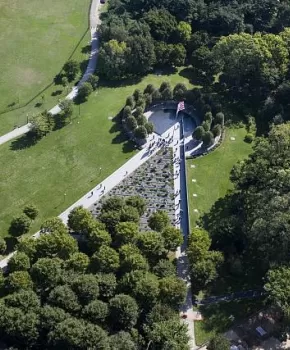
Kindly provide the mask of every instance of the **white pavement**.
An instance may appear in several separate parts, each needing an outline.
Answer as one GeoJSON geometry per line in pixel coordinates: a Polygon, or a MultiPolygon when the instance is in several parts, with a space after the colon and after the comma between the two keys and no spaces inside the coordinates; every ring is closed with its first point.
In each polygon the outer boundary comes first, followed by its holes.
{"type": "MultiPolygon", "coordinates": [[[[82,78],[77,85],[73,87],[71,92],[64,98],[66,99],[73,100],[77,96],[78,92],[78,88],[86,81],[91,74],[93,74],[96,68],[99,49],[99,42],[97,30],[97,27],[100,22],[100,11],[99,13],[100,0],[93,0],[91,5],[90,12],[90,22],[91,44],[91,51],[89,60],[87,68],[82,78]]],[[[21,127],[14,130],[4,135],[0,136],[0,145],[5,143],[28,132],[29,131],[30,123],[29,123],[21,127]]],[[[58,104],[48,111],[53,115],[58,114],[61,110],[58,104]]]]}

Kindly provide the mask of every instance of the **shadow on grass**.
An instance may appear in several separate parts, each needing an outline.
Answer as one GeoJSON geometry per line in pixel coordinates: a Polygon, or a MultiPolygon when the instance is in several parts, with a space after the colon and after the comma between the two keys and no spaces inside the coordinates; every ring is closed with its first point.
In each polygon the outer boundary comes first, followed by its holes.
{"type": "Polygon", "coordinates": [[[104,87],[115,88],[129,86],[135,85],[141,82],[142,78],[143,77],[133,77],[135,78],[126,79],[118,81],[114,81],[106,80],[103,79],[99,81],[99,87],[104,87]]]}
{"type": "Polygon", "coordinates": [[[91,51],[91,45],[87,45],[83,47],[82,46],[81,52],[85,54],[89,54],[91,51]]]}
{"type": "Polygon", "coordinates": [[[189,67],[182,69],[179,73],[179,75],[189,80],[190,83],[194,85],[199,85],[203,86],[203,89],[209,89],[212,83],[212,79],[210,79],[203,75],[198,74],[198,72],[191,67],[189,67]]]}
{"type": "Polygon", "coordinates": [[[52,91],[51,96],[54,96],[52,97],[57,96],[58,96],[62,94],[62,90],[57,90],[53,92],[52,91]]]}
{"type": "Polygon", "coordinates": [[[18,242],[17,238],[10,236],[11,237],[6,237],[4,238],[6,245],[7,248],[6,249],[5,254],[7,255],[14,251],[17,243],[18,243],[18,242]]]}
{"type": "Polygon", "coordinates": [[[29,148],[37,143],[37,139],[33,137],[28,133],[22,136],[11,142],[10,149],[14,151],[29,148]]]}
{"type": "Polygon", "coordinates": [[[121,115],[122,111],[120,111],[117,116],[116,116],[112,119],[113,123],[109,131],[112,134],[116,134],[112,140],[112,144],[123,144],[123,148],[122,149],[123,153],[129,153],[136,149],[137,147],[135,143],[129,139],[127,135],[122,126],[121,117],[121,115]]]}

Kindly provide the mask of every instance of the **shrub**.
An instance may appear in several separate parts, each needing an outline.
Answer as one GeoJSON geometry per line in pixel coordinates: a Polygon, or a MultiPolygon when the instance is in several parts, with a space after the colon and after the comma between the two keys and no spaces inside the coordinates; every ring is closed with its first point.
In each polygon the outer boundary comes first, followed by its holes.
{"type": "Polygon", "coordinates": [[[130,131],[134,131],[137,127],[138,125],[136,120],[134,116],[133,117],[132,115],[128,117],[126,121],[126,125],[127,127],[130,131]]]}
{"type": "Polygon", "coordinates": [[[244,139],[244,141],[248,143],[252,143],[254,139],[254,135],[250,133],[247,133],[244,139]]]}
{"type": "Polygon", "coordinates": [[[0,238],[0,254],[4,254],[6,250],[7,246],[5,240],[2,238],[0,238]]]}
{"type": "Polygon", "coordinates": [[[217,113],[214,119],[216,124],[219,124],[223,126],[224,124],[224,114],[222,112],[218,112],[220,113],[217,113]]]}
{"type": "Polygon", "coordinates": [[[144,126],[140,126],[135,129],[134,136],[138,139],[146,139],[148,135],[147,132],[146,128],[144,126]]]}
{"type": "Polygon", "coordinates": [[[205,147],[209,147],[214,144],[214,139],[213,135],[210,131],[206,131],[202,139],[204,147],[205,145],[205,147]]]}
{"type": "Polygon", "coordinates": [[[29,218],[24,214],[23,214],[18,217],[16,217],[12,220],[10,225],[9,232],[10,234],[17,237],[28,232],[30,227],[31,222],[29,218]]]}
{"type": "Polygon", "coordinates": [[[128,105],[126,105],[123,110],[123,118],[126,119],[130,116],[131,116],[132,110],[130,106],[128,105]]]}
{"type": "Polygon", "coordinates": [[[192,135],[194,139],[195,138],[197,140],[202,140],[203,136],[205,132],[204,128],[202,126],[198,126],[194,131],[192,135]]]}
{"type": "Polygon", "coordinates": [[[220,124],[217,124],[213,127],[212,132],[214,136],[215,137],[220,136],[222,131],[222,128],[220,124]]]}
{"type": "Polygon", "coordinates": [[[38,208],[35,205],[31,204],[26,206],[25,207],[23,211],[23,212],[26,216],[32,220],[36,220],[34,219],[38,216],[39,212],[38,208]]]}
{"type": "Polygon", "coordinates": [[[87,100],[88,96],[93,92],[93,89],[90,83],[86,82],[79,87],[78,92],[78,97],[83,101],[87,100]]]}

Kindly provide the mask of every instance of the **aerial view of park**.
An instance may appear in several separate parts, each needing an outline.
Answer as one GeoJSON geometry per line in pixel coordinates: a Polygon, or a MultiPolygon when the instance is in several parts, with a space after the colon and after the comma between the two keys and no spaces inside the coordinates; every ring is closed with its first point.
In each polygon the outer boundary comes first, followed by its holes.
{"type": "Polygon", "coordinates": [[[50,0],[0,0],[0,165],[0,350],[198,350],[267,350],[290,349],[290,21],[290,0],[50,0]]]}

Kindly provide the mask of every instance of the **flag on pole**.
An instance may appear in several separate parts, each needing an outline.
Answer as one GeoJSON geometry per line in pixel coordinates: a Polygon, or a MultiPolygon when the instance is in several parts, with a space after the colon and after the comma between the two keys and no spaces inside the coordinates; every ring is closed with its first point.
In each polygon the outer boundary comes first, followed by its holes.
{"type": "Polygon", "coordinates": [[[185,105],[184,101],[180,101],[182,102],[179,102],[177,108],[177,112],[175,113],[178,113],[180,111],[185,110],[185,105]]]}

